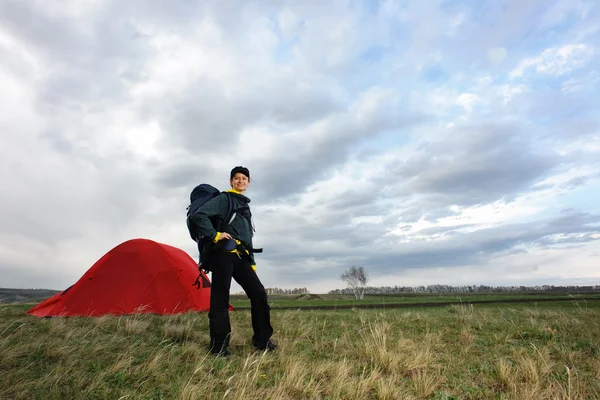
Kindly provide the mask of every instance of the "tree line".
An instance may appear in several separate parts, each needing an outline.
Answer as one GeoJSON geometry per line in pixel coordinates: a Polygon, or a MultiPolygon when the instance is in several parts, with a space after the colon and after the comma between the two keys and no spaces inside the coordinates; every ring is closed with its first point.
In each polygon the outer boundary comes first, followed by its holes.
{"type": "MultiPolygon", "coordinates": [[[[524,286],[526,285],[513,286],[466,285],[457,286],[435,284],[437,285],[419,286],[414,287],[406,286],[386,286],[376,287],[366,286],[362,288],[364,294],[435,294],[458,293],[499,293],[522,292],[567,292],[571,293],[586,292],[600,292],[600,285],[594,285],[578,286],[570,285],[564,286],[546,285],[524,286]]],[[[341,294],[356,295],[356,288],[350,287],[342,289],[335,289],[328,292],[328,294],[341,294]]]]}
{"type": "Polygon", "coordinates": [[[306,288],[283,289],[281,289],[283,288],[265,288],[266,291],[268,295],[281,294],[309,294],[309,290],[306,288]]]}

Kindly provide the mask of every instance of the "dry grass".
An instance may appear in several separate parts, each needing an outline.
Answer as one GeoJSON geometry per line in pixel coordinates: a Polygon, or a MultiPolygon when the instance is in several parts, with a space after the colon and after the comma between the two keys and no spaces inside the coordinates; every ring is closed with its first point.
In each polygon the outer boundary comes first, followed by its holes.
{"type": "Polygon", "coordinates": [[[483,308],[464,306],[428,310],[273,311],[273,320],[280,349],[274,353],[254,352],[250,344],[251,325],[249,312],[232,313],[233,334],[230,347],[235,356],[228,359],[216,358],[208,354],[207,314],[190,314],[166,317],[147,315],[122,317],[39,319],[24,315],[25,307],[7,306],[0,308],[0,380],[7,383],[0,386],[1,399],[243,399],[507,399],[600,399],[600,311],[576,307],[536,309],[534,305],[515,308],[483,308]]]}

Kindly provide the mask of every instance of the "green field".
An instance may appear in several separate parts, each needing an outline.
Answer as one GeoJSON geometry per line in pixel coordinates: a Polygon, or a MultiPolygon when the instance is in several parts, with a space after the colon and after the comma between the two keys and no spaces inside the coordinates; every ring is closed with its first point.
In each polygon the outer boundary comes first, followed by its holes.
{"type": "MultiPolygon", "coordinates": [[[[438,294],[368,295],[362,300],[357,300],[351,295],[330,295],[326,294],[312,295],[269,295],[269,301],[272,308],[285,308],[334,306],[338,307],[359,306],[367,304],[381,306],[399,304],[438,303],[449,303],[467,304],[471,302],[492,301],[507,301],[524,300],[528,301],[537,300],[570,300],[583,298],[600,300],[600,293],[580,294],[556,293],[480,293],[470,294],[438,294]]],[[[242,309],[250,307],[250,303],[246,295],[231,295],[231,303],[234,307],[242,309]]]]}
{"type": "Polygon", "coordinates": [[[448,306],[435,308],[318,310],[273,310],[272,316],[276,340],[281,347],[274,353],[255,353],[250,343],[251,331],[250,313],[244,310],[232,313],[232,358],[215,358],[207,353],[208,333],[206,313],[170,316],[144,315],[117,317],[39,319],[24,314],[32,304],[6,305],[0,308],[0,399],[358,399],[600,399],[600,302],[579,300],[561,302],[448,306]]]}

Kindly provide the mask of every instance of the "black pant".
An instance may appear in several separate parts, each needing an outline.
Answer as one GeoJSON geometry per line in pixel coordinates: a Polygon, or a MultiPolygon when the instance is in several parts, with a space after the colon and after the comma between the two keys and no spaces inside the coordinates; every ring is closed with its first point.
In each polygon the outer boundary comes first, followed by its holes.
{"type": "Polygon", "coordinates": [[[228,347],[231,331],[228,306],[229,308],[230,287],[232,277],[241,286],[250,299],[252,324],[254,334],[251,340],[254,346],[265,346],[273,334],[273,329],[270,323],[270,308],[265,290],[256,273],[252,268],[249,260],[239,257],[234,253],[217,251],[214,255],[211,264],[212,275],[209,320],[211,344],[211,351],[217,352],[228,347]]]}

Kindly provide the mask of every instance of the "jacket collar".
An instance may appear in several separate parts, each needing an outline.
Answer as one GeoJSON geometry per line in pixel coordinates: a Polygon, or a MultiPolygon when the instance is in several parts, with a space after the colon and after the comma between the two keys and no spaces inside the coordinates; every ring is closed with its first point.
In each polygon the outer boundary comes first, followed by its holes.
{"type": "Polygon", "coordinates": [[[242,193],[233,189],[228,189],[230,190],[226,190],[226,192],[235,194],[243,199],[248,203],[250,202],[250,198],[249,198],[242,193]]]}

